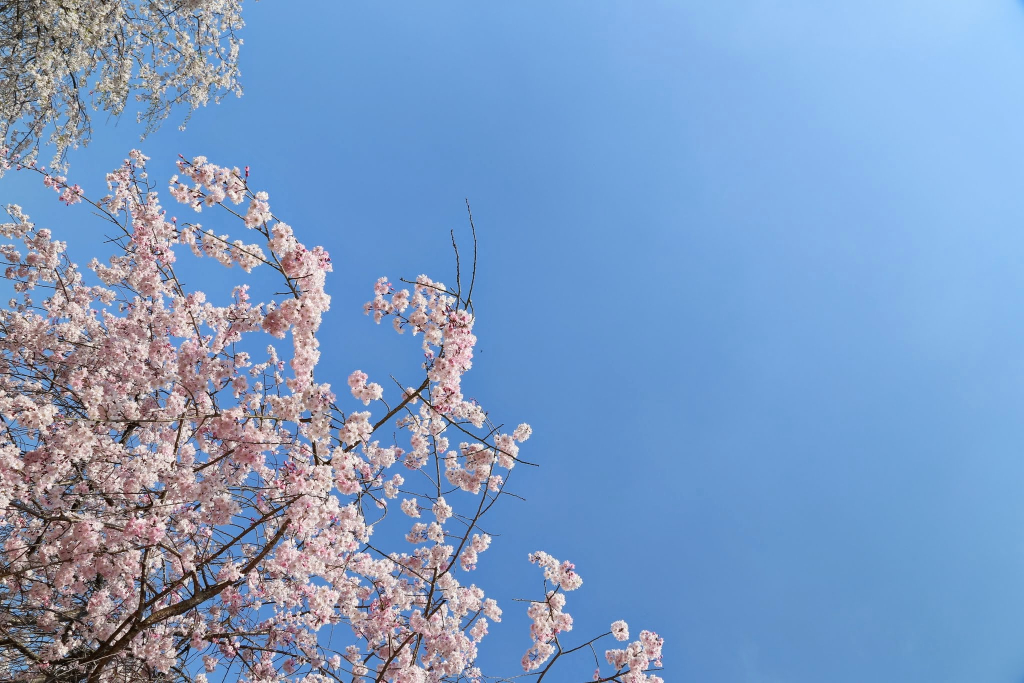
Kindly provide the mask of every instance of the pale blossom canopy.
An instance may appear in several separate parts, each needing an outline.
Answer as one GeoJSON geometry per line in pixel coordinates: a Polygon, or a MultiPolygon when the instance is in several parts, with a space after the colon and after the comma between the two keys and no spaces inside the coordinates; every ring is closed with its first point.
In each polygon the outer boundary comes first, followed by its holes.
{"type": "Polygon", "coordinates": [[[56,151],[55,162],[60,163],[68,149],[87,143],[91,136],[91,111],[100,110],[116,118],[128,110],[144,125],[144,134],[156,129],[176,106],[185,110],[182,126],[193,111],[230,93],[240,95],[238,58],[243,0],[7,0],[0,4],[0,110],[0,145],[24,159],[34,157],[41,144],[52,143],[56,151]]]}

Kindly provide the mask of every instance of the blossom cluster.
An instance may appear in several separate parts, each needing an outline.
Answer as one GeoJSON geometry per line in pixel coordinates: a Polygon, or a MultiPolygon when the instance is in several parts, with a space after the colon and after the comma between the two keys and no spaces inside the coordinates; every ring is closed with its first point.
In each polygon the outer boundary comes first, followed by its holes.
{"type": "MultiPolygon", "coordinates": [[[[456,291],[421,275],[409,292],[380,279],[366,311],[423,337],[424,380],[386,403],[384,388],[359,369],[347,375],[351,398],[337,396],[320,376],[318,332],[331,301],[324,287],[332,265],[326,250],[306,247],[271,211],[268,194],[250,189],[247,171],[214,165],[202,157],[180,161],[169,194],[194,212],[225,209],[250,237],[245,240],[168,216],[148,178],[146,157],[136,150],[107,179],[110,195],[93,203],[61,177],[43,173],[46,186],[92,205],[114,222],[118,252],[83,273],[67,256],[67,246],[14,205],[0,231],[4,275],[16,295],[0,314],[0,413],[5,420],[0,454],[0,680],[146,681],[174,676],[199,683],[231,679],[253,682],[360,680],[430,682],[480,679],[479,648],[502,610],[471,578],[492,542],[480,519],[501,496],[532,428],[523,423],[509,433],[492,423],[481,406],[463,397],[462,382],[473,361],[474,317],[456,291]],[[229,294],[186,289],[175,269],[180,250],[229,267],[273,273],[284,299],[258,301],[259,280],[234,286],[229,294]],[[291,337],[287,354],[274,344],[291,337]]],[[[522,666],[533,672],[568,653],[559,638],[573,629],[563,595],[583,584],[573,565],[539,551],[529,557],[545,571],[545,598],[530,605],[532,647],[522,666]]],[[[612,680],[656,683],[650,667],[660,666],[661,640],[645,630],[637,642],[607,654],[612,680]]],[[[607,636],[628,640],[625,622],[616,622],[607,636]]]]}
{"type": "MultiPolygon", "coordinates": [[[[625,649],[611,649],[606,652],[606,660],[615,669],[617,674],[621,672],[621,680],[625,683],[662,683],[661,676],[645,673],[652,667],[662,667],[662,650],[665,640],[653,632],[644,630],[640,632],[638,640],[631,642],[625,649]]],[[[616,634],[617,639],[628,640],[628,634],[621,638],[616,634]]],[[[621,629],[625,629],[625,622],[615,622],[622,625],[621,629]]]]}

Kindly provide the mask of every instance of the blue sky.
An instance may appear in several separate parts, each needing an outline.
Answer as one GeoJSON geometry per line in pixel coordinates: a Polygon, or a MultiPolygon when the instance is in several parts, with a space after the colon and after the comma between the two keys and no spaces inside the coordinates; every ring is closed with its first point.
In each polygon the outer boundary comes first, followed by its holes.
{"type": "MultiPolygon", "coordinates": [[[[324,372],[339,385],[356,366],[376,375],[415,363],[416,346],[368,322],[359,311],[378,275],[454,279],[448,230],[467,240],[464,197],[471,199],[481,241],[477,301],[480,356],[466,386],[496,417],[535,426],[523,455],[543,466],[515,477],[527,504],[508,504],[491,525],[501,536],[483,557],[478,581],[498,595],[529,597],[539,585],[525,554],[538,548],[575,561],[586,582],[567,604],[582,636],[621,618],[666,636],[668,680],[720,683],[1024,682],[1024,41],[1024,6],[1011,0],[970,2],[758,0],[613,2],[264,2],[249,5],[242,62],[246,96],[197,113],[185,134],[172,123],[144,143],[154,177],[170,176],[177,153],[253,168],[252,185],[269,190],[273,208],[308,242],[326,245],[335,263],[324,372]]],[[[71,244],[87,262],[103,229],[82,211],[70,215],[25,176],[7,176],[0,185],[0,201],[19,201],[42,223],[74,226],[71,244]]],[[[103,177],[138,140],[128,116],[116,126],[98,126],[95,144],[73,156],[72,178],[97,193],[103,177]]],[[[485,657],[510,673],[528,644],[520,606],[506,600],[506,627],[493,630],[485,657]]],[[[557,680],[587,680],[592,667],[582,658],[575,672],[557,680]]]]}

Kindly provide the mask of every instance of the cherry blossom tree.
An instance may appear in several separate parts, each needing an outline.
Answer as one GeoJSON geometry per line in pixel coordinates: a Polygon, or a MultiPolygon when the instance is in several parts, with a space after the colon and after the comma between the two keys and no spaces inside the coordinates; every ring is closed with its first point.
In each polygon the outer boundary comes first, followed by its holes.
{"type": "MultiPolygon", "coordinates": [[[[472,281],[448,287],[421,274],[405,286],[378,279],[365,313],[418,340],[424,374],[419,381],[383,385],[351,367],[344,392],[323,381],[317,332],[331,301],[324,288],[332,262],[322,247],[308,248],[270,210],[267,193],[250,190],[247,171],[182,158],[168,193],[208,219],[233,222],[245,240],[167,215],[146,172],[146,157],[135,151],[108,179],[110,196],[91,202],[78,186],[34,168],[65,203],[87,202],[111,224],[115,254],[82,270],[69,258],[66,246],[14,205],[0,230],[9,302],[0,318],[0,680],[43,682],[391,681],[396,682],[507,680],[478,666],[478,648],[503,613],[478,574],[492,540],[480,523],[507,494],[509,474],[526,463],[520,449],[532,432],[526,423],[508,430],[463,393],[475,346],[472,281]],[[228,293],[187,288],[179,277],[178,258],[189,253],[253,275],[228,293]],[[279,299],[260,302],[253,288],[278,292],[279,299]]],[[[583,584],[573,564],[536,551],[527,558],[541,569],[538,594],[525,602],[532,623],[517,676],[541,680],[568,660],[575,680],[660,683],[662,639],[644,630],[632,641],[625,621],[577,639],[566,596],[583,584]],[[609,637],[624,644],[598,653],[598,642],[609,637]]]]}
{"type": "Polygon", "coordinates": [[[241,94],[237,62],[242,0],[6,0],[0,4],[0,122],[0,137],[11,152],[30,159],[45,140],[55,145],[59,162],[68,148],[87,143],[91,135],[90,109],[98,109],[120,117],[133,95],[143,106],[137,114],[147,133],[155,129],[177,104],[193,110],[228,93],[241,94]]]}

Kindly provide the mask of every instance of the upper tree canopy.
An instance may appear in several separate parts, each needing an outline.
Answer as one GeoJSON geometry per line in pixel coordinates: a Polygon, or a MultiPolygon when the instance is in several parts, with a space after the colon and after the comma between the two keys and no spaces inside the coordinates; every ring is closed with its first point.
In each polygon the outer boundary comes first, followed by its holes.
{"type": "Polygon", "coordinates": [[[142,103],[137,114],[147,133],[158,127],[176,104],[188,105],[189,112],[230,92],[241,95],[237,62],[242,0],[4,0],[0,5],[0,135],[11,153],[34,157],[43,142],[56,145],[55,162],[62,159],[67,149],[87,142],[91,136],[90,109],[103,110],[117,117],[125,110],[131,96],[142,103]]]}

